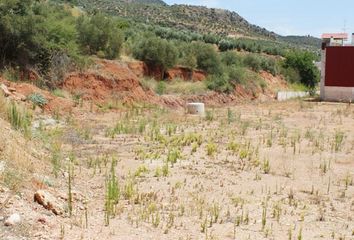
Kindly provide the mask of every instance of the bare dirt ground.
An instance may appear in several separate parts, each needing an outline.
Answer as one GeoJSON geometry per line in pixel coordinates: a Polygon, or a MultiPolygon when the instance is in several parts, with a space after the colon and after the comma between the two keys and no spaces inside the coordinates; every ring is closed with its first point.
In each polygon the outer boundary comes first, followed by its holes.
{"type": "Polygon", "coordinates": [[[354,239],[354,106],[347,104],[309,102],[297,100],[283,103],[248,103],[235,106],[209,109],[205,118],[187,115],[181,110],[174,111],[151,106],[135,106],[120,112],[84,113],[61,119],[61,124],[40,130],[40,136],[47,136],[44,143],[49,146],[59,146],[60,161],[52,161],[53,171],[58,177],[49,172],[37,189],[45,189],[56,197],[63,204],[65,213],[61,216],[56,216],[31,200],[31,196],[16,198],[4,211],[9,214],[14,208],[20,210],[27,224],[13,227],[0,227],[2,239],[278,239],[354,239]],[[71,182],[69,191],[69,177],[71,182]]]}

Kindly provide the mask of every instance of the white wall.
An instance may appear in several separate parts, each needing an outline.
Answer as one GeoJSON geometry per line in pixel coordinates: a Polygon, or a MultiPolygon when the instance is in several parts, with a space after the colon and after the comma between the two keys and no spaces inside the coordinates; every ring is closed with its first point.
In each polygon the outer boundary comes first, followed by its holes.
{"type": "Polygon", "coordinates": [[[321,99],[327,101],[354,101],[354,87],[331,87],[325,86],[324,89],[322,98],[322,91],[321,94],[321,99]]]}

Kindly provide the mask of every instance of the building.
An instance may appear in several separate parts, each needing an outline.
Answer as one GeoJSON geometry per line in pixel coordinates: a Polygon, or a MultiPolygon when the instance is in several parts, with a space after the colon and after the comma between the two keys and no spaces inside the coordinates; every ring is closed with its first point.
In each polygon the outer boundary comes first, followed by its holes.
{"type": "Polygon", "coordinates": [[[352,35],[352,43],[347,45],[346,41],[348,40],[348,34],[344,33],[340,33],[338,34],[323,34],[322,37],[323,41],[322,46],[321,69],[320,98],[325,101],[354,101],[354,32],[352,35]]]}

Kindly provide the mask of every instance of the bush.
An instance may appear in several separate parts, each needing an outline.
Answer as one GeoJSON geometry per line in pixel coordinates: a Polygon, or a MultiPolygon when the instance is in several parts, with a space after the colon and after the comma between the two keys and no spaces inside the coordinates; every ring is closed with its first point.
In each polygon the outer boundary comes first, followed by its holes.
{"type": "Polygon", "coordinates": [[[281,69],[281,73],[285,78],[288,82],[296,84],[297,83],[301,83],[301,78],[300,74],[298,70],[293,68],[294,67],[282,67],[281,69]]]}
{"type": "Polygon", "coordinates": [[[177,44],[179,53],[179,58],[178,63],[190,69],[191,70],[195,69],[197,66],[197,58],[196,58],[194,49],[193,49],[191,44],[187,43],[183,43],[181,42],[177,44]]]}
{"type": "Polygon", "coordinates": [[[159,81],[156,87],[156,90],[155,90],[158,95],[163,95],[165,93],[166,89],[166,83],[163,81],[159,81]]]}
{"type": "Polygon", "coordinates": [[[243,65],[243,60],[241,56],[235,52],[231,51],[228,51],[221,54],[222,63],[228,66],[234,65],[239,66],[243,65]]]}
{"type": "Polygon", "coordinates": [[[224,69],[224,73],[217,75],[219,74],[210,75],[207,79],[207,85],[208,89],[220,92],[229,93],[233,91],[236,85],[241,84],[243,85],[247,83],[245,82],[246,78],[246,70],[244,67],[236,66],[229,66],[224,69]]]}
{"type": "Polygon", "coordinates": [[[262,70],[266,71],[270,73],[274,76],[276,76],[279,72],[279,68],[276,61],[274,59],[270,58],[262,58],[261,66],[262,70]]]}
{"type": "Polygon", "coordinates": [[[245,82],[245,69],[242,67],[231,67],[233,68],[229,68],[228,71],[229,83],[230,81],[233,85],[240,84],[244,84],[245,82]]]}
{"type": "Polygon", "coordinates": [[[118,21],[111,17],[108,17],[100,13],[99,13],[89,17],[83,16],[78,18],[76,27],[78,32],[78,40],[82,48],[86,53],[91,54],[100,54],[109,59],[114,59],[118,57],[120,53],[123,43],[124,38],[118,21]]]}
{"type": "Polygon", "coordinates": [[[38,93],[34,93],[30,95],[26,98],[31,101],[33,105],[41,107],[44,107],[47,103],[47,101],[44,96],[38,93]]]}
{"type": "Polygon", "coordinates": [[[220,56],[212,45],[203,43],[192,43],[192,48],[194,49],[194,53],[196,57],[197,61],[197,66],[198,68],[203,70],[210,74],[214,74],[219,75],[222,73],[222,66],[220,56]]]}
{"type": "Polygon", "coordinates": [[[255,55],[251,54],[250,54],[246,56],[244,60],[244,64],[253,70],[253,71],[258,72],[261,70],[262,70],[262,62],[261,58],[255,55]]]}
{"type": "Polygon", "coordinates": [[[0,56],[2,63],[7,64],[15,63],[23,69],[30,65],[35,66],[42,74],[46,74],[50,67],[50,60],[54,54],[61,53],[65,53],[70,56],[77,54],[76,31],[74,24],[74,17],[66,10],[62,6],[30,0],[12,0],[10,1],[2,1],[0,9],[0,56]]]}
{"type": "Polygon", "coordinates": [[[223,74],[219,75],[214,74],[209,76],[208,77],[206,82],[208,89],[213,90],[219,92],[230,93],[234,89],[232,85],[231,85],[227,74],[223,74]]]}
{"type": "Polygon", "coordinates": [[[163,75],[165,70],[172,67],[176,64],[177,60],[178,54],[176,47],[172,43],[160,38],[156,37],[148,37],[146,36],[136,43],[133,49],[133,53],[134,57],[145,62],[145,63],[151,67],[160,69],[163,75]]]}
{"type": "Polygon", "coordinates": [[[291,52],[286,55],[286,59],[284,65],[285,68],[292,68],[298,71],[300,78],[300,82],[305,85],[311,89],[314,89],[319,80],[320,76],[319,71],[315,65],[314,62],[316,60],[316,56],[313,54],[309,52],[298,51],[294,51],[292,52],[291,52]]]}

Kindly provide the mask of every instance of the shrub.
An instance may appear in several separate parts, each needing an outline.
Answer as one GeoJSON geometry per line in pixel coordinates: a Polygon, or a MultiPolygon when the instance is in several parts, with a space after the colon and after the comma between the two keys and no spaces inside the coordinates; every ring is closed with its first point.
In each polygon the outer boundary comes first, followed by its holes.
{"type": "Polygon", "coordinates": [[[29,65],[35,65],[41,74],[46,74],[50,67],[50,60],[55,53],[65,53],[70,56],[77,54],[76,31],[74,24],[73,25],[74,17],[63,6],[31,0],[13,0],[11,1],[2,1],[0,9],[0,57],[4,64],[16,63],[22,70],[29,65]]]}
{"type": "Polygon", "coordinates": [[[262,69],[262,60],[258,56],[251,54],[250,54],[246,56],[244,60],[244,64],[253,70],[253,71],[258,72],[262,69]]]}
{"type": "Polygon", "coordinates": [[[285,68],[292,68],[298,71],[299,75],[301,79],[300,82],[305,85],[311,89],[314,89],[319,80],[319,71],[315,65],[314,64],[316,57],[315,55],[309,52],[299,51],[295,51],[291,52],[286,55],[286,59],[284,65],[285,68]]]}
{"type": "Polygon", "coordinates": [[[218,44],[220,40],[220,38],[218,36],[210,34],[206,34],[208,35],[204,35],[203,38],[204,42],[207,43],[214,44],[218,44]]]}
{"type": "Polygon", "coordinates": [[[280,73],[281,71],[281,73],[285,78],[288,82],[293,83],[301,83],[301,78],[300,74],[298,70],[292,67],[288,66],[289,67],[281,67],[280,73]]]}
{"type": "Polygon", "coordinates": [[[123,35],[120,26],[119,21],[111,17],[108,17],[100,13],[99,13],[89,17],[83,16],[78,18],[76,27],[78,32],[78,40],[81,46],[84,51],[90,54],[98,54],[103,55],[104,52],[104,57],[111,59],[116,59],[119,55],[122,47],[123,41],[123,35]]]}
{"type": "Polygon", "coordinates": [[[245,69],[242,67],[232,67],[228,69],[228,74],[229,80],[233,85],[238,84],[243,84],[245,80],[245,69]]]}
{"type": "Polygon", "coordinates": [[[197,62],[197,57],[195,56],[195,52],[191,44],[187,43],[179,43],[177,44],[180,57],[178,63],[192,70],[196,68],[198,63],[197,62]]]}
{"type": "Polygon", "coordinates": [[[38,93],[34,93],[32,94],[27,97],[29,101],[30,100],[33,104],[33,105],[41,107],[45,106],[47,103],[47,101],[44,96],[38,93]]]}
{"type": "Polygon", "coordinates": [[[262,70],[266,71],[270,73],[274,76],[278,74],[279,73],[279,69],[277,64],[275,60],[271,58],[262,58],[261,66],[262,70]]]}
{"type": "Polygon", "coordinates": [[[235,65],[237,66],[241,66],[243,64],[243,60],[241,56],[235,52],[231,51],[227,51],[229,52],[222,53],[221,57],[222,61],[222,63],[226,65],[227,66],[235,65]]]}
{"type": "Polygon", "coordinates": [[[160,81],[160,83],[159,81],[156,87],[156,93],[159,95],[163,95],[165,93],[166,87],[166,83],[164,81],[160,81]]]}
{"type": "Polygon", "coordinates": [[[222,66],[220,56],[212,45],[203,43],[192,43],[192,46],[195,52],[194,51],[197,61],[197,66],[198,68],[203,70],[210,74],[221,74],[222,72],[222,66]]]}
{"type": "Polygon", "coordinates": [[[176,64],[177,60],[178,53],[176,47],[172,43],[160,38],[156,37],[150,37],[146,36],[143,38],[134,45],[133,52],[134,57],[145,62],[145,63],[151,67],[160,69],[163,74],[166,69],[172,67],[176,64]]]}
{"type": "Polygon", "coordinates": [[[212,75],[208,76],[206,83],[208,88],[215,91],[229,93],[233,90],[233,86],[231,85],[227,74],[222,74],[220,75],[212,75]]]}

